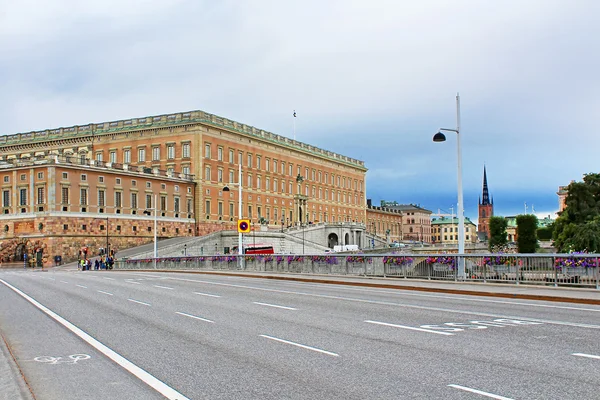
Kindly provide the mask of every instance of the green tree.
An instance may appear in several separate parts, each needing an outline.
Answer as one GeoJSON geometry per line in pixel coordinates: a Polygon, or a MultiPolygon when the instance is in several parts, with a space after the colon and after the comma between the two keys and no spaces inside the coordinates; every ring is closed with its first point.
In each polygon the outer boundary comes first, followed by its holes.
{"type": "Polygon", "coordinates": [[[551,240],[554,229],[554,223],[552,223],[548,225],[548,226],[540,228],[537,229],[537,236],[539,240],[551,240]]]}
{"type": "Polygon", "coordinates": [[[490,237],[488,245],[490,251],[492,252],[497,251],[503,248],[507,243],[507,234],[506,230],[507,226],[507,222],[504,217],[496,216],[492,216],[489,221],[489,225],[490,237]]]}
{"type": "Polygon", "coordinates": [[[535,253],[538,246],[537,241],[537,228],[538,220],[536,216],[531,214],[524,215],[518,215],[516,220],[517,224],[517,228],[516,232],[517,236],[517,245],[519,253],[535,253]]]}
{"type": "Polygon", "coordinates": [[[582,182],[573,182],[567,188],[566,208],[556,221],[553,233],[554,245],[559,252],[582,251],[594,251],[596,240],[598,222],[596,222],[600,215],[600,174],[596,173],[585,174],[582,182]]]}

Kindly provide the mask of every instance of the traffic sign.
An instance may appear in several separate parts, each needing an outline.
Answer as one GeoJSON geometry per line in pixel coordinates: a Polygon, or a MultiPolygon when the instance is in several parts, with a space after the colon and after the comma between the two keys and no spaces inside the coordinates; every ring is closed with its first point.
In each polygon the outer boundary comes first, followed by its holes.
{"type": "Polygon", "coordinates": [[[246,233],[250,232],[251,228],[249,219],[239,219],[237,225],[239,234],[240,233],[246,233]]]}

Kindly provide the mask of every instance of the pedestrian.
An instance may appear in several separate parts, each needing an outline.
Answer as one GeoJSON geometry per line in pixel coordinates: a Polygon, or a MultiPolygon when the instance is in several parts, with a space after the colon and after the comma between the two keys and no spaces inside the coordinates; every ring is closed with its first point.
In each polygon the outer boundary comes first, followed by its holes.
{"type": "Polygon", "coordinates": [[[94,266],[95,270],[99,270],[99,264],[100,264],[98,259],[95,259],[94,266]]]}
{"type": "Polygon", "coordinates": [[[105,263],[104,258],[101,258],[100,263],[100,270],[105,269],[105,263]]]}

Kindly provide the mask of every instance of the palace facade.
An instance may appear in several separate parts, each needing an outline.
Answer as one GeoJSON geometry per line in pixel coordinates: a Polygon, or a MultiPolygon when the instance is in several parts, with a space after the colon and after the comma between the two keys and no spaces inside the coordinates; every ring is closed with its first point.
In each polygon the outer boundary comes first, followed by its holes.
{"type": "Polygon", "coordinates": [[[238,199],[240,187],[242,194],[242,216],[260,224],[272,226],[288,226],[321,222],[366,222],[365,173],[364,162],[201,111],[188,112],[66,127],[4,136],[0,136],[0,171],[2,175],[3,207],[0,216],[0,258],[4,261],[21,261],[25,255],[49,265],[57,255],[66,260],[77,258],[82,248],[95,256],[104,248],[118,249],[150,242],[154,235],[154,211],[157,219],[157,234],[160,238],[201,235],[220,230],[234,229],[238,214],[238,199]],[[242,180],[238,180],[240,165],[242,180]]]}
{"type": "Polygon", "coordinates": [[[383,201],[381,206],[376,206],[372,205],[371,200],[367,198],[367,221],[366,228],[369,233],[380,238],[385,239],[388,243],[406,241],[416,241],[420,242],[431,243],[432,239],[431,220],[431,211],[412,204],[400,204],[387,202],[383,201]]]}

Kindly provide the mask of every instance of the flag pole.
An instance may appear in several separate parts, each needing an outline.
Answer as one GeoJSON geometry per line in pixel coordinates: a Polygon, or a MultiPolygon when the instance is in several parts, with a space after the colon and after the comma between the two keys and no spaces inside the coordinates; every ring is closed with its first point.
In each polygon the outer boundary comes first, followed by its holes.
{"type": "Polygon", "coordinates": [[[294,142],[296,139],[296,127],[295,122],[296,116],[296,112],[294,109],[293,116],[293,136],[294,142]]]}

